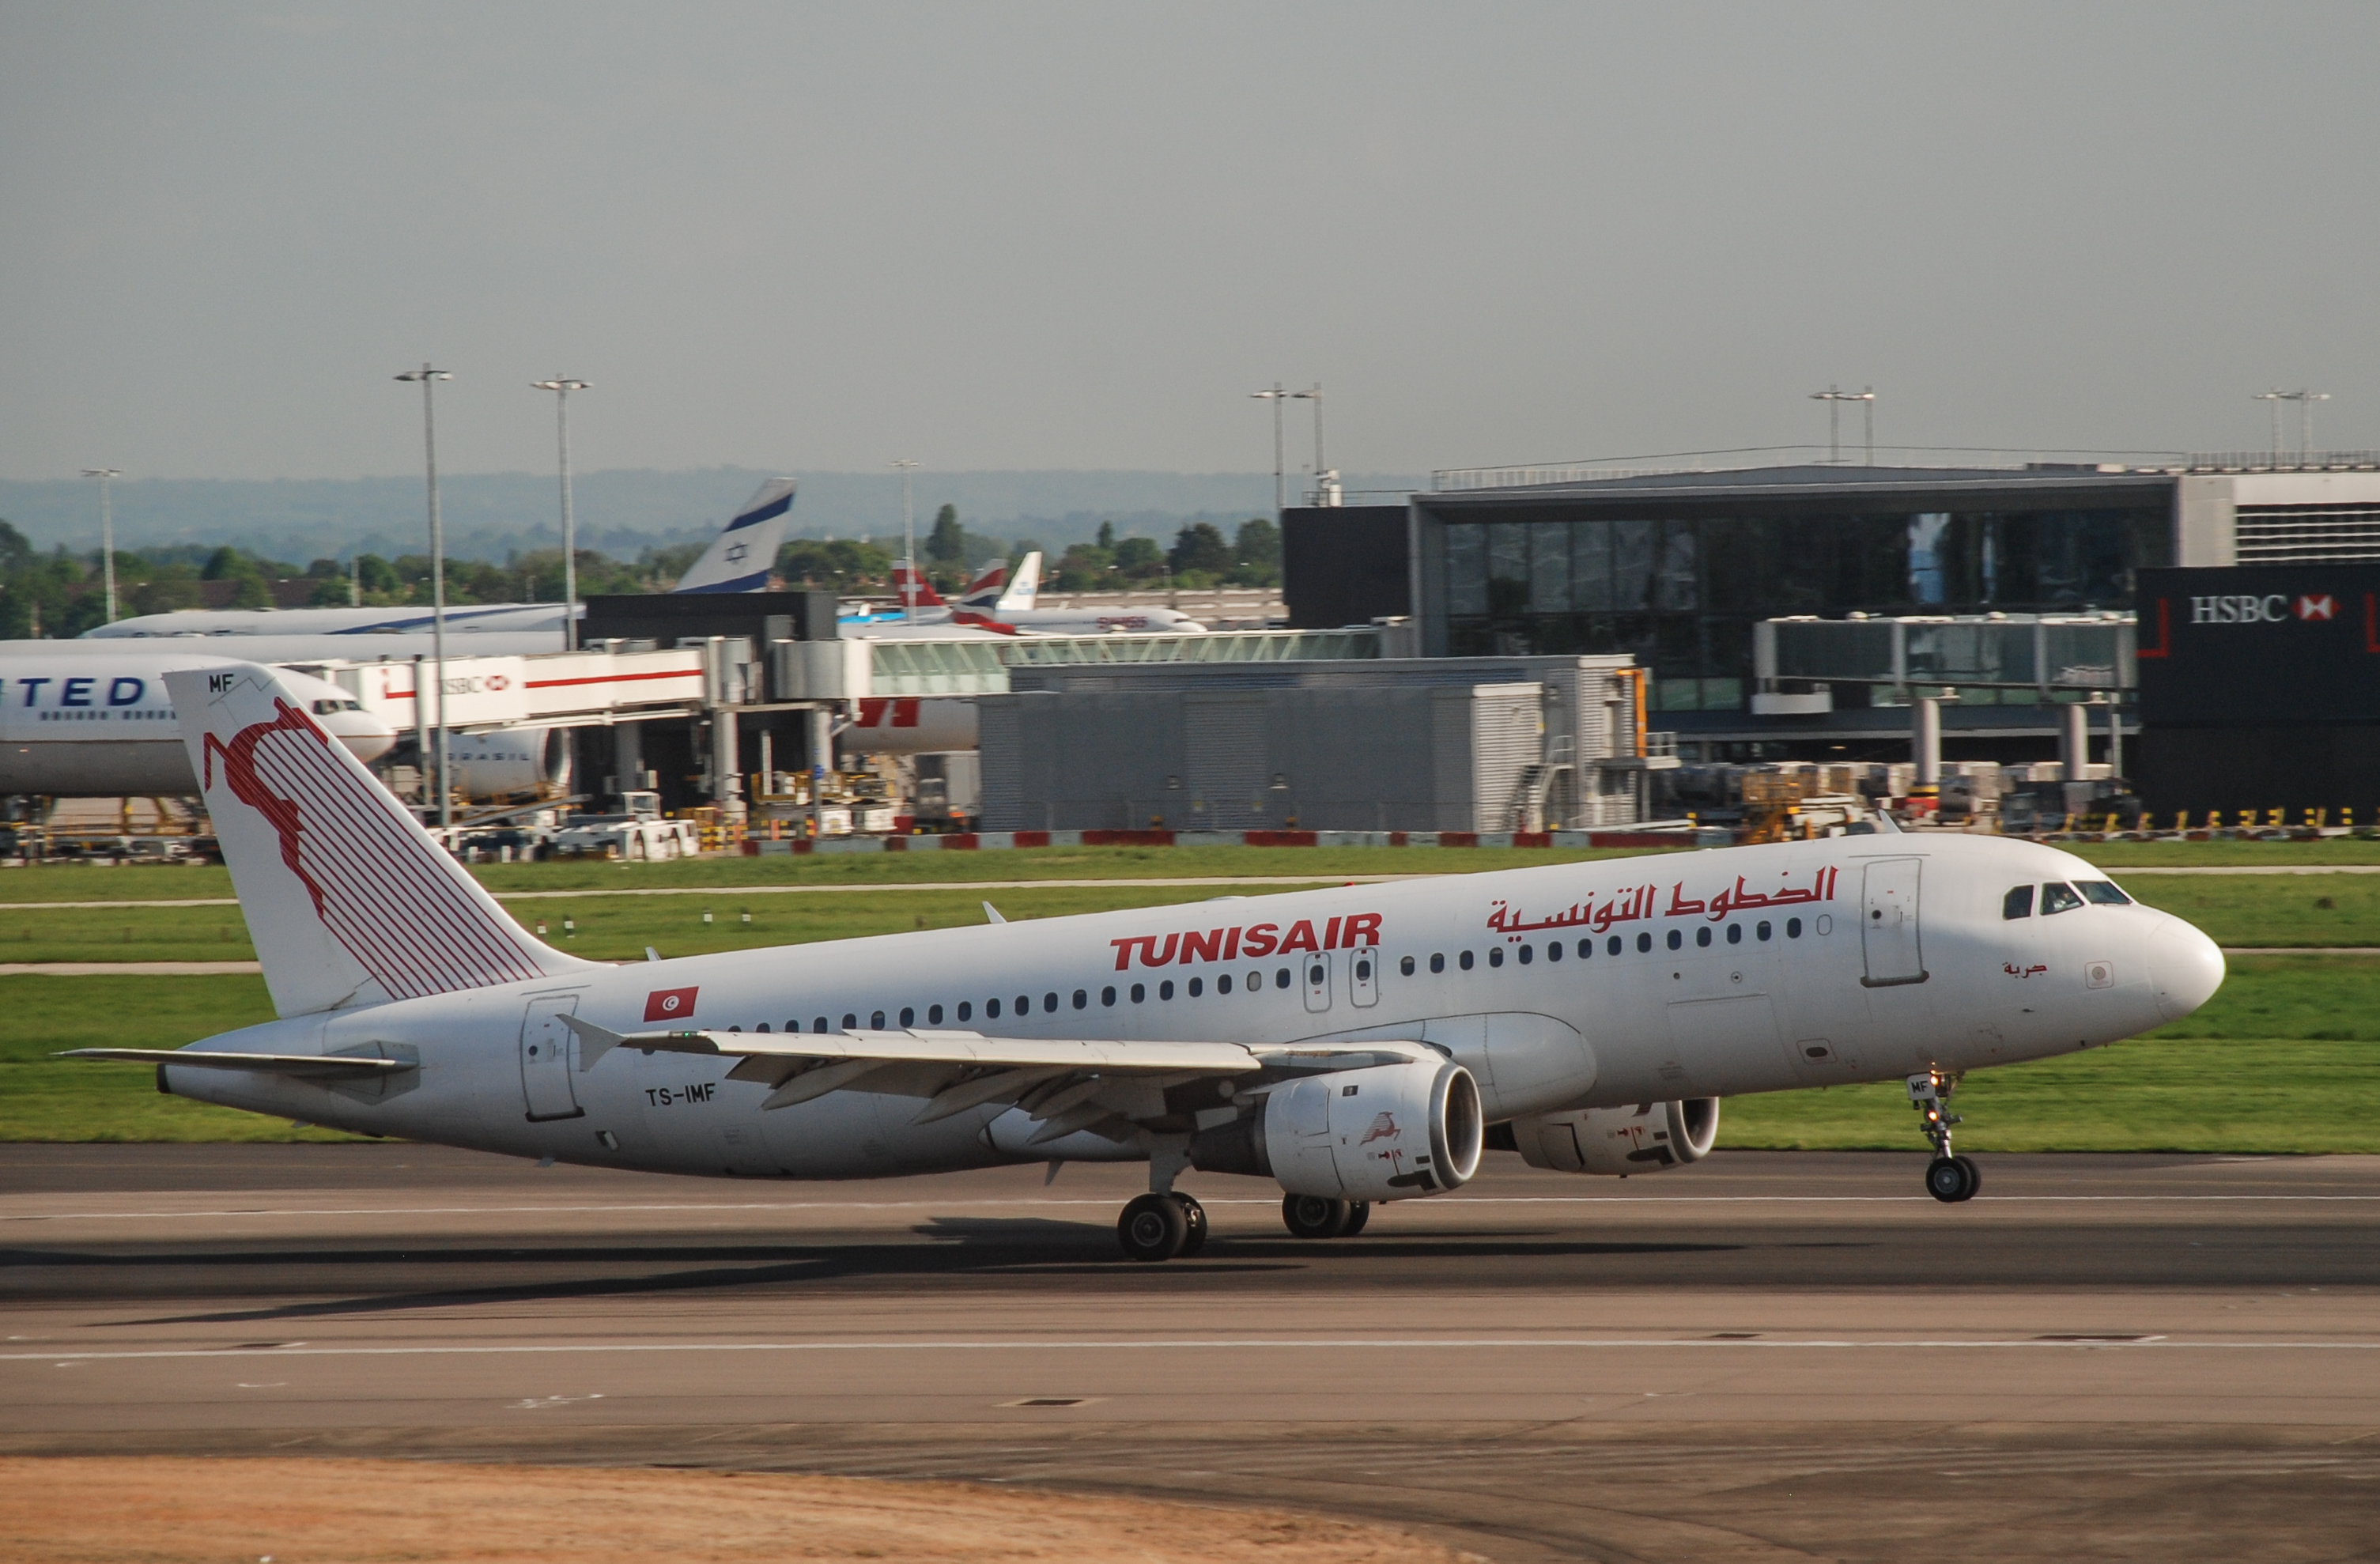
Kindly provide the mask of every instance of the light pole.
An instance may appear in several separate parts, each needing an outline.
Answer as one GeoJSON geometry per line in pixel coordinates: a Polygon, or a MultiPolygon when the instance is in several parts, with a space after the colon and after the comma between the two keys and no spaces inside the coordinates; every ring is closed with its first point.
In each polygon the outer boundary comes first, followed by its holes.
{"type": "Polygon", "coordinates": [[[2267,401],[2271,418],[2271,455],[2275,465],[2278,464],[2282,450],[2279,403],[2291,395],[2274,389],[2261,394],[2252,394],[2252,399],[2267,401]]]}
{"type": "Polygon", "coordinates": [[[907,577],[901,588],[905,624],[915,624],[918,571],[914,537],[914,516],[912,474],[921,464],[906,458],[894,460],[890,466],[901,471],[903,490],[904,535],[907,577]]]}
{"type": "Polygon", "coordinates": [[[1285,507],[1283,439],[1283,406],[1290,395],[1281,382],[1277,382],[1273,387],[1250,394],[1252,399],[1269,399],[1272,405],[1275,427],[1275,491],[1277,513],[1285,507]]]}
{"type": "Polygon", "coordinates": [[[1859,393],[1843,393],[1831,384],[1826,392],[1809,394],[1811,399],[1826,402],[1828,406],[1829,424],[1829,465],[1840,465],[1839,413],[1840,405],[1847,402],[1859,402],[1864,405],[1866,462],[1872,467],[1874,463],[1873,410],[1876,395],[1871,386],[1859,393]]]}
{"type": "MultiPolygon", "coordinates": [[[[2305,388],[2294,393],[2280,394],[2280,399],[2291,400],[2299,403],[2301,420],[2301,436],[2300,457],[2301,465],[2310,460],[2313,449],[2311,424],[2312,406],[2314,402],[2329,399],[2329,394],[2314,393],[2305,388]]],[[[2275,445],[2277,452],[2277,437],[2275,445]]]]}
{"type": "Polygon", "coordinates": [[[1318,381],[1308,390],[1292,394],[1293,399],[1307,400],[1312,403],[1315,427],[1314,444],[1314,469],[1316,484],[1316,504],[1328,503],[1324,494],[1323,389],[1318,381]]]}
{"type": "Polygon", "coordinates": [[[577,650],[575,536],[567,416],[567,395],[574,390],[590,389],[590,382],[558,377],[552,380],[532,383],[533,388],[549,390],[556,394],[562,536],[565,573],[565,610],[564,632],[565,651],[577,650]]]}
{"type": "MultiPolygon", "coordinates": [[[[423,393],[427,508],[433,588],[433,656],[436,693],[434,710],[435,733],[435,768],[441,831],[451,830],[452,818],[446,700],[447,692],[443,558],[443,528],[435,467],[433,383],[454,378],[450,372],[438,370],[426,361],[419,370],[404,372],[393,377],[399,382],[419,382],[423,393]]],[[[420,697],[418,679],[415,697],[418,707],[420,697]]]]}
{"type": "Polygon", "coordinates": [[[81,469],[81,477],[99,479],[105,612],[106,622],[113,623],[117,617],[117,603],[112,527],[112,509],[110,487],[113,477],[121,476],[121,469],[96,467],[81,469]]]}

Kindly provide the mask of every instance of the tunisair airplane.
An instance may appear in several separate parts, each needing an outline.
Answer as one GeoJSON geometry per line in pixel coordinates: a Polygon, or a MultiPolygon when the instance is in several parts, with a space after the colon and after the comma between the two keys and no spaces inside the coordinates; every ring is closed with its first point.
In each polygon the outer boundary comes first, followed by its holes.
{"type": "Polygon", "coordinates": [[[1147,1162],[1150,1185],[1118,1218],[1123,1252],[1146,1262],[1196,1253],[1208,1231],[1203,1207],[1174,1185],[1185,1169],[1271,1180],[1291,1232],[1308,1239],[1353,1236],[1378,1204],[1430,1197],[1465,1184],[1495,1145],[1544,1170],[1627,1175],[1695,1163],[1714,1146],[1721,1097],[1815,1085],[1905,1079],[1934,1151],[1925,1184],[1941,1201],[1972,1197],[1980,1175],[1952,1146],[1948,1099],[1964,1072],[2111,1043],[2192,1013],[2224,979],[2219,949],[2183,921],[2138,904],[2089,864],[2051,847],[1985,837],[1888,834],[1622,859],[1002,924],[912,933],[610,966],[535,940],[419,827],[273,673],[250,665],[165,675],[280,1019],[175,1049],[79,1049],[75,1056],[147,1062],[167,1093],[358,1131],[567,1162],[704,1175],[827,1180],[1065,1160],[1147,1162]]]}

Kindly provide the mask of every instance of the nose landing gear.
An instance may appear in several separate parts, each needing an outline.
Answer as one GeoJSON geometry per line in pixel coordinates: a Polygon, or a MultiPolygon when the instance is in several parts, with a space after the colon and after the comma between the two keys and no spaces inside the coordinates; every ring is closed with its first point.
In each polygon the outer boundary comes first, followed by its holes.
{"type": "Polygon", "coordinates": [[[1923,1132],[1934,1147],[1935,1157],[1925,1170],[1926,1193],[1943,1203],[1959,1203],[1972,1198],[1981,1186],[1980,1170],[1971,1159],[1951,1151],[1952,1126],[1962,1121],[1946,1109],[1960,1082],[1956,1073],[1937,1069],[1906,1077],[1912,1107],[1923,1115],[1923,1132]]]}

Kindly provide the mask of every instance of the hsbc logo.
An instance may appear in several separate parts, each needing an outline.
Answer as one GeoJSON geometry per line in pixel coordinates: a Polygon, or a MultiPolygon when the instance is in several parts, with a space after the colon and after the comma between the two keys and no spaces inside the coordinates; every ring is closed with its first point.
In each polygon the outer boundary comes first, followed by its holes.
{"type": "Polygon", "coordinates": [[[2311,594],[2290,598],[2287,593],[2192,596],[2192,624],[2281,624],[2293,618],[2301,622],[2329,622],[2337,619],[2338,602],[2331,594],[2311,594]]]}

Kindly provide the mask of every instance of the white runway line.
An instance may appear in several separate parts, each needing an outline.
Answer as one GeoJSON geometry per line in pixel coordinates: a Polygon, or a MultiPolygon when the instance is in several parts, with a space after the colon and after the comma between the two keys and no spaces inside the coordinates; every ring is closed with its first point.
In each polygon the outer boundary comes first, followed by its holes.
{"type": "Polygon", "coordinates": [[[540,1356],[776,1352],[864,1353],[1062,1352],[1434,1351],[1444,1352],[1665,1350],[1838,1351],[1939,1349],[2171,1352],[2380,1351],[2380,1342],[2321,1340],[2245,1341],[2184,1340],[2163,1336],[2138,1340],[1939,1339],[1930,1338],[1711,1340],[1707,1339],[1527,1337],[1523,1338],[1197,1338],[707,1342],[657,1342],[257,1348],[197,1348],[0,1353],[0,1362],[85,1363],[225,1358],[238,1359],[540,1356]]]}
{"type": "MultiPolygon", "coordinates": [[[[199,1218],[459,1216],[733,1212],[880,1211],[949,1212],[979,1208],[1114,1207],[1121,1196],[1075,1198],[863,1202],[525,1204],[509,1206],[287,1207],[0,1214],[0,1222],[195,1218],[199,1218]]],[[[1930,1205],[1931,1196],[1917,1194],[1903,1195],[1767,1195],[1485,1196],[1441,1199],[1426,1208],[1439,1211],[1491,1206],[1677,1205],[1930,1205]]],[[[1977,1198],[1985,1205],[2265,1203],[2380,1203],[2380,1194],[2245,1194],[2106,1195],[1984,1195],[1977,1198]]],[[[1202,1197],[1203,1206],[1276,1207],[1280,1201],[1267,1198],[1202,1197]]]]}

